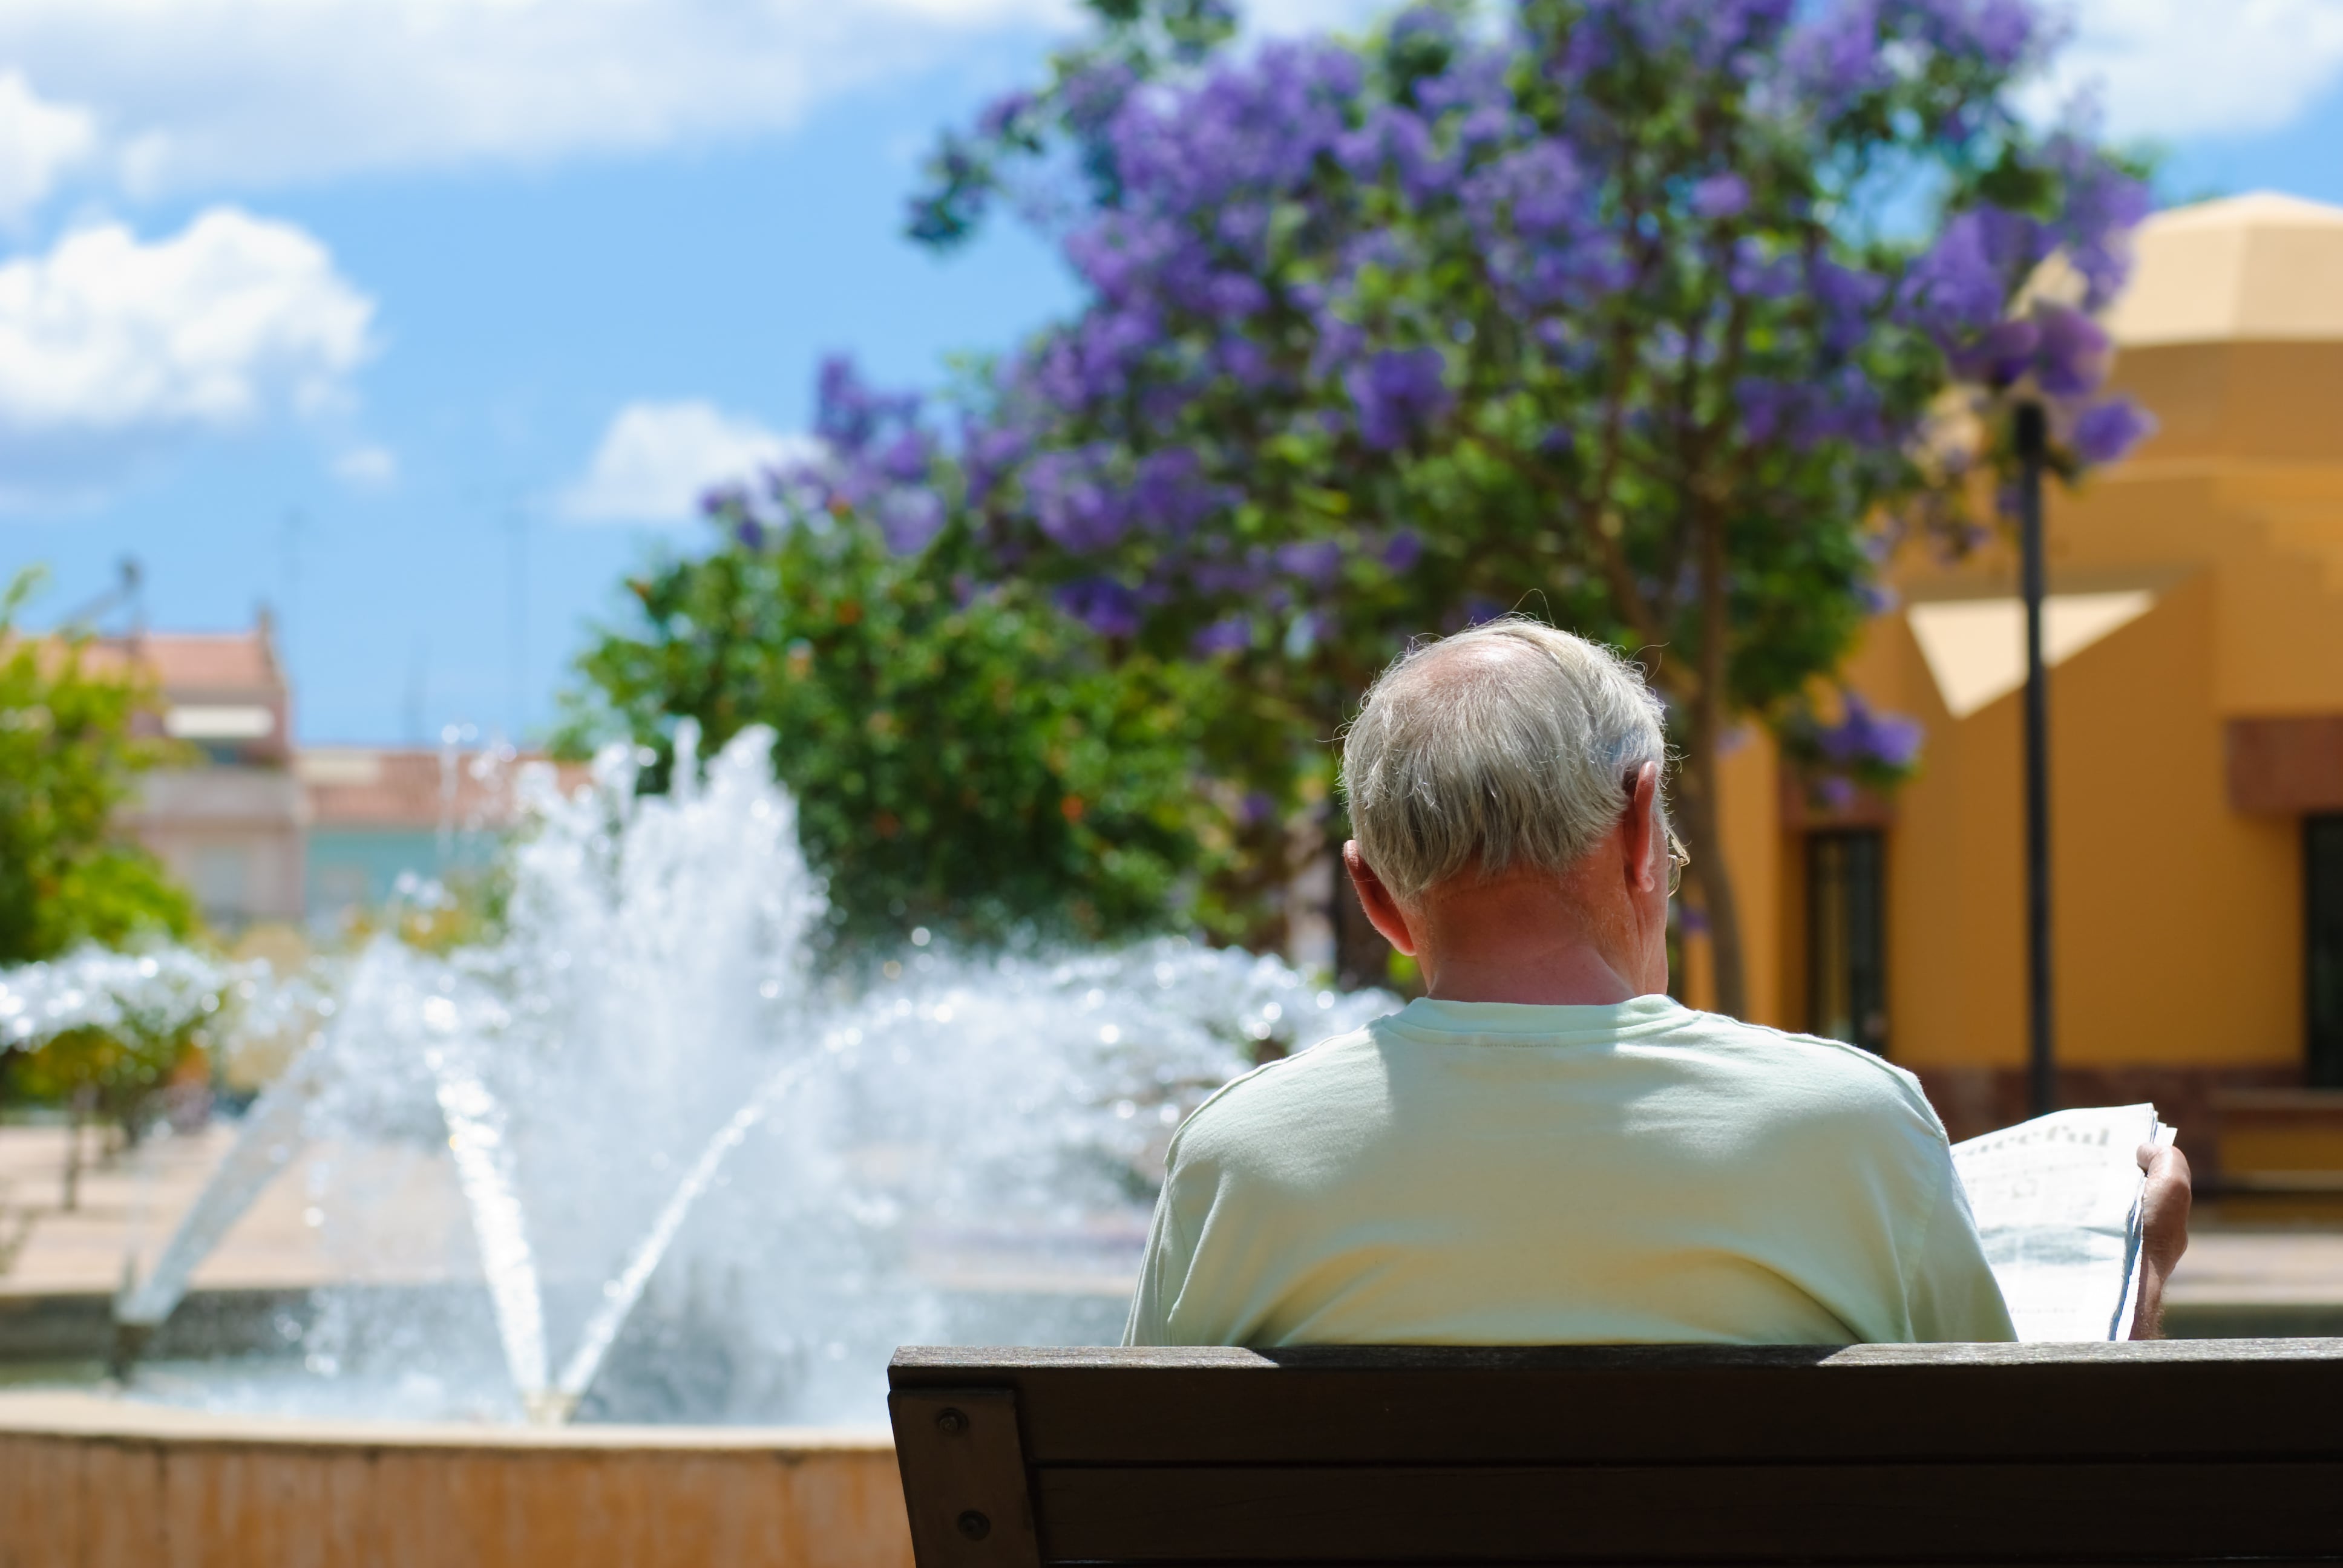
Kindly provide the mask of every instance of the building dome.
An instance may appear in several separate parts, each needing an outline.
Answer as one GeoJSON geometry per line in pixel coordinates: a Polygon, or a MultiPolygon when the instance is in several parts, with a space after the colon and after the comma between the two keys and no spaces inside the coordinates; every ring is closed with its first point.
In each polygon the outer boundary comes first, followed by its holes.
{"type": "Polygon", "coordinates": [[[2148,218],[2136,233],[2133,278],[2106,317],[2116,341],[2124,347],[2225,342],[2343,341],[2343,209],[2274,192],[2259,192],[2161,212],[2148,218]]]}

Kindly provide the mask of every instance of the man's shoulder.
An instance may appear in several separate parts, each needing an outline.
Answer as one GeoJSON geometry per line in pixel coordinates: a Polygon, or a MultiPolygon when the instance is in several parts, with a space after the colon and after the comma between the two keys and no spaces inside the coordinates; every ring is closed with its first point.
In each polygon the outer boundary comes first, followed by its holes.
{"type": "Polygon", "coordinates": [[[1733,1054],[1763,1070],[1763,1078],[1799,1102],[1855,1110],[1894,1110],[1917,1117],[1938,1141],[1946,1135],[1916,1075],[1865,1048],[1826,1037],[1785,1030],[1716,1014],[1691,1010],[1684,1031],[1705,1046],[1733,1054]]]}
{"type": "MultiPolygon", "coordinates": [[[[1872,1052],[1848,1043],[1684,1009],[1654,1030],[1651,1021],[1626,1032],[1620,1043],[1656,1049],[1676,1058],[1703,1093],[1723,1097],[1743,1119],[1786,1135],[1802,1131],[1839,1138],[1865,1126],[1904,1145],[1945,1141],[1944,1131],[1916,1076],[1872,1052]]],[[[1202,1102],[1176,1131],[1169,1154],[1172,1162],[1256,1160],[1293,1143],[1338,1142],[1381,1121],[1393,1084],[1382,1050],[1392,1020],[1385,1018],[1234,1078],[1202,1102]]]]}
{"type": "Polygon", "coordinates": [[[1298,1116],[1307,1118],[1328,1111],[1328,1081],[1347,1079],[1373,1049],[1373,1028],[1371,1024],[1261,1065],[1230,1081],[1200,1103],[1175,1132],[1170,1153],[1175,1162],[1184,1149],[1218,1142],[1227,1135],[1245,1136],[1298,1116]]]}

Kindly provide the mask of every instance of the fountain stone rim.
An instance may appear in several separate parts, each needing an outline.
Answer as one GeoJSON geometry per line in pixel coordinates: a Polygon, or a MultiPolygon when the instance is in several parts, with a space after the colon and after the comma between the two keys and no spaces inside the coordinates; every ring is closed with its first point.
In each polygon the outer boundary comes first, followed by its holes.
{"type": "Polygon", "coordinates": [[[886,1426],[588,1424],[552,1427],[532,1424],[327,1418],[193,1409],[82,1389],[16,1389],[0,1391],[0,1436],[143,1442],[168,1445],[370,1450],[545,1450],[764,1452],[785,1457],[892,1452],[892,1434],[886,1426]]]}

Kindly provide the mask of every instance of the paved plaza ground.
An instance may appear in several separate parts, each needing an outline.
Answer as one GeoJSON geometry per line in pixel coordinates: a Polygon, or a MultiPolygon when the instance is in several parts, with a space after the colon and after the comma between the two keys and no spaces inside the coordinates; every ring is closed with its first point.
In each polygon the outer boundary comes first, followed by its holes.
{"type": "MultiPolygon", "coordinates": [[[[195,1275],[197,1289],[300,1289],[338,1281],[423,1283],[478,1277],[469,1229],[450,1163],[435,1151],[417,1148],[316,1146],[299,1152],[195,1275]],[[329,1192],[337,1221],[329,1226],[319,1199],[329,1192]]],[[[107,1292],[120,1286],[128,1261],[143,1271],[234,1138],[233,1126],[217,1122],[193,1135],[163,1136],[85,1168],[76,1211],[59,1209],[65,1135],[61,1126],[0,1127],[0,1295],[107,1292]]],[[[2243,1220],[2206,1203],[2169,1298],[2176,1306],[2326,1307],[2343,1311],[2343,1206],[2331,1217],[2243,1220]]],[[[1123,1288],[1121,1282],[1091,1274],[1078,1283],[1090,1290],[1123,1288]]],[[[959,1271],[940,1256],[941,1272],[959,1271]]]]}
{"type": "MultiPolygon", "coordinates": [[[[313,1146],[295,1155],[194,1278],[196,1289],[303,1289],[338,1281],[422,1283],[473,1276],[469,1229],[449,1161],[426,1150],[313,1146]],[[364,1245],[354,1245],[360,1225],[327,1227],[319,1199],[330,1191],[337,1215],[362,1209],[364,1245]]],[[[113,1292],[132,1264],[143,1274],[235,1137],[234,1125],[216,1122],[192,1135],[158,1135],[135,1149],[84,1165],[75,1210],[61,1209],[66,1131],[52,1126],[0,1127],[0,1295],[113,1292]]],[[[85,1146],[95,1154],[99,1139],[85,1132],[85,1146]]]]}

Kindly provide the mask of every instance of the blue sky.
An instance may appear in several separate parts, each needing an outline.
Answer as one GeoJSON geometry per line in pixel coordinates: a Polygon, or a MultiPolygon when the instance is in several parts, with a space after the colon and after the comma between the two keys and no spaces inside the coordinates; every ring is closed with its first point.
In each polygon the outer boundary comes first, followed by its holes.
{"type": "MultiPolygon", "coordinates": [[[[44,561],[54,574],[35,622],[103,592],[124,555],[141,560],[149,624],[194,630],[245,626],[263,600],[278,615],[306,741],[420,739],[451,722],[526,736],[541,732],[590,620],[623,615],[618,582],[650,554],[700,543],[681,508],[698,483],[753,463],[804,426],[818,358],[849,348],[883,382],[932,381],[947,352],[1001,348],[1071,302],[1072,288],[1043,249],[1011,229],[942,262],[899,238],[901,202],[932,133],[1030,72],[1065,15],[1058,0],[13,0],[0,11],[0,570],[44,561]]],[[[2343,204],[2343,0],[2087,0],[2063,88],[2096,81],[2114,131],[2164,143],[2174,195],[2274,187],[2343,204]]],[[[1349,0],[1284,0],[1271,25],[1291,27],[1364,13],[1349,0]]]]}

